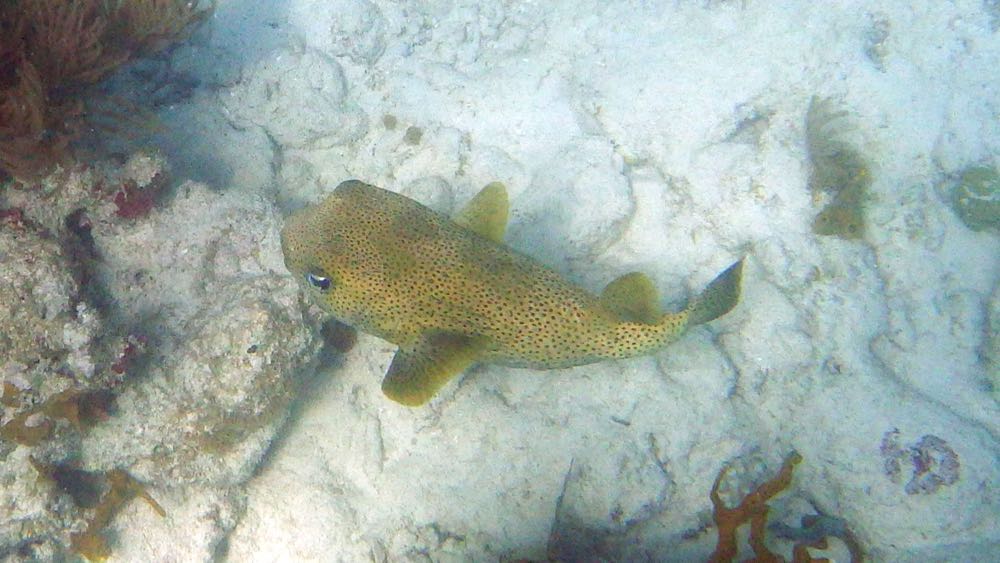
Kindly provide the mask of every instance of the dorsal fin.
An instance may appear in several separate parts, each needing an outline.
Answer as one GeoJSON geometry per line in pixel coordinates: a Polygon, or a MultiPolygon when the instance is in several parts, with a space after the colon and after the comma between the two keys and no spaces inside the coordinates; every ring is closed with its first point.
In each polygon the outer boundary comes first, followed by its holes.
{"type": "Polygon", "coordinates": [[[493,182],[484,187],[453,219],[456,223],[485,237],[496,242],[502,242],[508,219],[509,205],[507,192],[505,186],[499,182],[493,182]]]}
{"type": "Polygon", "coordinates": [[[621,276],[608,284],[602,293],[600,300],[603,305],[626,321],[654,324],[659,320],[660,314],[657,291],[652,281],[644,274],[640,272],[633,272],[621,276]]]}

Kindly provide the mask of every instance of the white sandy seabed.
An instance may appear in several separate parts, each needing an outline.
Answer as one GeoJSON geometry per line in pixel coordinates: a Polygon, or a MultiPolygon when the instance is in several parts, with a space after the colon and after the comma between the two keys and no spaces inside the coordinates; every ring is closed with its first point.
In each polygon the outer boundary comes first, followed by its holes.
{"type": "MultiPolygon", "coordinates": [[[[115,519],[116,557],[122,560],[196,560],[216,556],[230,561],[441,560],[562,557],[670,561],[703,560],[715,544],[708,493],[720,468],[736,461],[760,482],[794,449],[805,458],[771,517],[796,526],[801,515],[820,513],[844,519],[874,561],[982,560],[1000,554],[1000,411],[992,386],[998,379],[989,318],[1000,316],[997,235],[966,229],[936,188],[970,163],[1000,164],[1000,4],[991,0],[942,2],[844,1],[523,2],[315,0],[260,2],[222,1],[205,29],[172,55],[172,70],[202,85],[162,112],[172,136],[161,141],[176,176],[202,180],[214,189],[273,201],[282,214],[317,200],[343,180],[354,177],[409,195],[441,211],[452,212],[490,180],[506,182],[513,206],[507,242],[595,292],[620,273],[640,269],[657,281],[666,307],[676,307],[739,256],[747,256],[743,302],[735,311],[653,356],[548,373],[477,366],[425,408],[407,409],[382,398],[378,385],[394,352],[391,345],[363,334],[352,350],[328,363],[230,513],[170,510],[182,500],[159,492],[169,516],[161,521],[139,502],[115,519]],[[815,236],[810,225],[819,208],[808,188],[805,112],[813,95],[832,99],[847,112],[852,142],[874,165],[867,235],[861,242],[815,236]]],[[[280,255],[270,252],[272,270],[281,272],[280,255]]]]}

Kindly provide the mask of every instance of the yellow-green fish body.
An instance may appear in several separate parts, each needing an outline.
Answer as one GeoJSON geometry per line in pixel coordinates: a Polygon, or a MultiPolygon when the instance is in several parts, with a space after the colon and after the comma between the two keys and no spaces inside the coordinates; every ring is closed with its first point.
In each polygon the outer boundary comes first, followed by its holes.
{"type": "Polygon", "coordinates": [[[608,286],[600,298],[566,281],[554,271],[500,243],[507,219],[507,196],[502,184],[490,184],[453,220],[403,196],[355,180],[341,183],[325,200],[290,216],[281,234],[286,267],[303,280],[322,306],[336,318],[400,346],[382,386],[391,399],[409,405],[423,404],[452,377],[477,362],[541,369],[568,367],[653,352],[674,340],[689,326],[706,322],[728,312],[738,302],[742,260],[725,271],[684,312],[660,315],[654,285],[642,274],[626,274],[608,286]]]}

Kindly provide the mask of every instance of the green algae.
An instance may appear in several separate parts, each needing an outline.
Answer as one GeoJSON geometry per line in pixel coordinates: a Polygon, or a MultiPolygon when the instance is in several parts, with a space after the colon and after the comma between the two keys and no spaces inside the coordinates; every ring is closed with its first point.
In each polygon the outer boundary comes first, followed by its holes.
{"type": "Polygon", "coordinates": [[[957,181],[947,189],[950,206],[966,226],[975,231],[982,231],[990,229],[1000,230],[1000,176],[996,168],[984,166],[971,166],[964,170],[957,181]]]}

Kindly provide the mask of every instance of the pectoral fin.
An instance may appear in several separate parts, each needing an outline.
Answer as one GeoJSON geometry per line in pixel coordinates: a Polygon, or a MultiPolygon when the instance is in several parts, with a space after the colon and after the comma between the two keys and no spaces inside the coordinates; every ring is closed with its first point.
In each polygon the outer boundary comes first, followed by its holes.
{"type": "Polygon", "coordinates": [[[620,276],[606,286],[601,295],[601,303],[625,321],[652,324],[658,322],[660,314],[657,291],[654,284],[645,274],[638,272],[634,272],[620,276]]]}
{"type": "Polygon", "coordinates": [[[508,196],[505,186],[499,182],[493,182],[484,187],[453,219],[456,223],[479,234],[495,242],[502,242],[508,220],[509,206],[508,196]]]}
{"type": "Polygon", "coordinates": [[[394,357],[382,385],[382,390],[387,397],[406,406],[418,406],[425,403],[454,376],[459,374],[475,362],[486,345],[484,338],[452,333],[434,332],[423,336],[415,345],[400,348],[394,357]]]}

